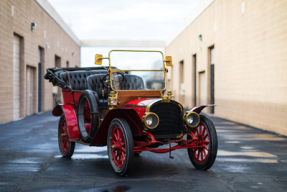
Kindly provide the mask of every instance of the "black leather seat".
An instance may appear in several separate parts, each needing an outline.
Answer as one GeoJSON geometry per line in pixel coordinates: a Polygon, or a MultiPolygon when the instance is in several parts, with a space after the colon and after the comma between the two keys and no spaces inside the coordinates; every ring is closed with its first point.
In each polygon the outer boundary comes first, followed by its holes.
{"type": "MultiPolygon", "coordinates": [[[[107,108],[108,98],[108,88],[103,86],[102,82],[101,81],[106,74],[94,74],[96,75],[91,75],[87,77],[87,89],[91,90],[93,91],[96,98],[99,104],[100,109],[104,109],[107,108]]],[[[107,75],[106,80],[109,78],[107,75]]],[[[109,92],[111,91],[110,89],[109,92]]]]}
{"type": "Polygon", "coordinates": [[[120,90],[144,90],[144,83],[142,78],[138,76],[137,75],[125,74],[125,78],[124,82],[120,85],[120,90]]]}
{"type": "MultiPolygon", "coordinates": [[[[97,71],[74,71],[68,72],[70,76],[71,88],[74,90],[84,90],[88,89],[87,78],[88,76],[96,74],[102,74],[103,77],[108,72],[105,70],[99,70],[97,71]]],[[[64,81],[69,85],[69,80],[67,72],[63,72],[59,74],[60,78],[60,79],[64,81]]]]}
{"type": "MultiPolygon", "coordinates": [[[[108,88],[104,87],[101,81],[102,79],[105,75],[106,74],[94,74],[96,75],[91,75],[87,77],[87,89],[94,91],[99,95],[99,98],[107,98],[108,96],[108,88]],[[104,95],[102,94],[102,90],[104,90],[104,95]]],[[[108,79],[108,76],[105,78],[108,79]]]]}
{"type": "MultiPolygon", "coordinates": [[[[143,90],[144,88],[144,84],[142,78],[138,76],[129,74],[125,74],[125,78],[123,83],[121,84],[120,85],[120,89],[118,90],[143,90]]],[[[107,88],[104,88],[104,87],[101,82],[101,81],[104,76],[105,75],[99,74],[94,74],[96,75],[91,75],[87,77],[88,87],[88,89],[95,91],[100,96],[98,97],[103,98],[102,95],[102,90],[104,90],[104,98],[107,98],[108,94],[107,92],[107,88]]],[[[118,81],[120,81],[122,77],[121,75],[118,75],[114,78],[117,79],[118,77],[118,81]]],[[[117,85],[117,82],[113,82],[116,83],[117,85]]],[[[108,79],[108,77],[105,78],[108,79]]]]}

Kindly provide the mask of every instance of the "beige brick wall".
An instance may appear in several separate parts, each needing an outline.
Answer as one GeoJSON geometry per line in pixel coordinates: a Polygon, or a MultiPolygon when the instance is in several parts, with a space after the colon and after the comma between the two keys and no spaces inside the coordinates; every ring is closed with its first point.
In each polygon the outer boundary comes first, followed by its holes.
{"type": "MultiPolygon", "coordinates": [[[[34,87],[35,87],[35,96],[33,106],[33,113],[38,113],[38,46],[44,48],[44,62],[42,68],[42,75],[44,75],[46,68],[53,67],[55,66],[55,55],[61,57],[61,66],[66,67],[66,61],[69,61],[69,67],[80,66],[80,48],[65,32],[42,8],[35,0],[1,0],[0,3],[0,85],[0,124],[8,122],[13,120],[12,110],[13,102],[13,35],[14,33],[22,37],[22,49],[20,75],[21,83],[21,117],[25,117],[27,109],[26,102],[27,104],[26,91],[27,87],[26,82],[26,70],[27,66],[35,67],[36,75],[34,87]],[[33,31],[31,31],[31,22],[37,23],[37,28],[33,31]],[[50,47],[48,50],[45,43],[49,43],[50,47]],[[12,15],[12,5],[14,8],[14,15],[12,15]],[[72,56],[72,52],[74,52],[75,56],[72,56]]],[[[42,110],[44,111],[51,110],[53,106],[52,89],[52,84],[42,78],[42,110]]]]}
{"type": "MultiPolygon", "coordinates": [[[[193,53],[197,55],[197,96],[199,83],[198,75],[200,71],[205,71],[206,75],[206,87],[207,95],[205,98],[207,104],[210,100],[210,68],[208,54],[208,47],[214,45],[215,49],[215,102],[218,106],[215,109],[215,116],[221,117],[278,133],[283,135],[287,135],[287,24],[287,0],[281,0],[271,1],[253,0],[243,1],[241,0],[232,1],[228,0],[215,0],[207,9],[184,30],[166,49],[166,55],[171,55],[173,58],[173,71],[169,73],[168,78],[172,78],[172,89],[177,99],[179,98],[179,62],[184,60],[184,72],[185,94],[184,103],[185,107],[193,107],[193,80],[192,57],[193,53]],[[198,34],[202,34],[202,41],[198,39],[198,34]],[[242,4],[244,2],[244,14],[242,11],[242,4]],[[197,48],[201,46],[201,51],[197,48]]],[[[208,113],[209,109],[204,111],[208,113]]]]}

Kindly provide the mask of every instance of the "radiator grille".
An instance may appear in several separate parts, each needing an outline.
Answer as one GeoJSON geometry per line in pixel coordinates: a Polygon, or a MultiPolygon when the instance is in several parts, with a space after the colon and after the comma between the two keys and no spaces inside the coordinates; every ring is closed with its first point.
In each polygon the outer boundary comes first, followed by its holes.
{"type": "Polygon", "coordinates": [[[155,129],[151,130],[151,132],[155,138],[175,138],[182,133],[183,129],[183,125],[182,114],[181,108],[178,103],[174,101],[170,101],[170,103],[161,103],[161,101],[157,101],[159,102],[154,103],[150,109],[150,112],[153,112],[157,114],[159,118],[159,125],[155,129]]]}

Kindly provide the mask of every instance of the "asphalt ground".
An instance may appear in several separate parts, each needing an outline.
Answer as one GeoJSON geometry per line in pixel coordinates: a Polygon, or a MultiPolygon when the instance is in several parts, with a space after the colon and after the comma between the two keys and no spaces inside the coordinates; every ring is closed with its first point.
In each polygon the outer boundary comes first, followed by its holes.
{"type": "Polygon", "coordinates": [[[273,191],[287,191],[287,138],[275,134],[214,117],[210,117],[215,124],[218,136],[219,144],[218,156],[212,168],[207,171],[196,170],[191,163],[186,149],[176,150],[172,152],[174,159],[170,159],[168,153],[162,154],[147,152],[141,153],[139,157],[135,157],[133,171],[128,177],[118,177],[114,172],[110,164],[105,147],[90,147],[77,144],[73,157],[69,159],[62,158],[58,149],[57,132],[58,118],[52,116],[50,111],[39,115],[34,115],[18,121],[0,125],[0,191],[39,191],[43,192],[52,191],[82,191],[87,192],[91,191],[110,192],[141,191],[273,191]]]}

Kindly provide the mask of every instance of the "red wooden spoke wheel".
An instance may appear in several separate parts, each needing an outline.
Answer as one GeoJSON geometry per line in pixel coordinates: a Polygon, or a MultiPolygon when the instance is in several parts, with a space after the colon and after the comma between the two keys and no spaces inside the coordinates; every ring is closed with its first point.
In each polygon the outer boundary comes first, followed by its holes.
{"type": "Polygon", "coordinates": [[[68,151],[69,143],[69,139],[67,133],[66,123],[64,119],[63,119],[61,123],[60,135],[61,145],[62,148],[64,152],[67,152],[68,151]]]}
{"type": "Polygon", "coordinates": [[[196,141],[196,144],[200,146],[199,148],[195,149],[193,149],[193,154],[192,152],[193,158],[193,159],[199,163],[203,163],[206,159],[209,153],[209,136],[208,131],[206,127],[203,123],[201,123],[197,126],[199,127],[194,128],[192,131],[198,138],[200,140],[196,141]]]}
{"type": "Polygon", "coordinates": [[[125,145],[125,141],[122,130],[121,129],[119,126],[116,126],[112,131],[111,138],[112,136],[110,143],[111,141],[111,148],[112,156],[114,160],[116,166],[120,168],[122,168],[124,164],[125,160],[126,152],[125,145]]]}
{"type": "Polygon", "coordinates": [[[189,148],[188,151],[189,156],[192,163],[197,169],[203,169],[205,170],[210,168],[213,164],[216,158],[218,146],[217,135],[215,128],[211,120],[206,117],[207,116],[200,115],[200,124],[195,128],[192,131],[198,139],[199,140],[195,140],[196,148],[189,148]]]}
{"type": "Polygon", "coordinates": [[[60,151],[63,157],[69,158],[73,155],[75,146],[75,143],[69,141],[69,136],[66,121],[63,113],[60,118],[58,129],[58,142],[60,151]]]}
{"type": "Polygon", "coordinates": [[[131,170],[133,157],[134,157],[133,138],[130,128],[129,124],[123,119],[121,118],[115,118],[110,124],[107,139],[107,145],[110,162],[114,170],[118,175],[123,176],[127,175],[131,170]]]}

